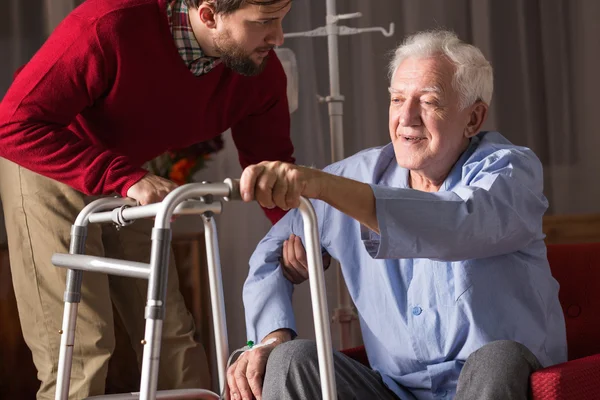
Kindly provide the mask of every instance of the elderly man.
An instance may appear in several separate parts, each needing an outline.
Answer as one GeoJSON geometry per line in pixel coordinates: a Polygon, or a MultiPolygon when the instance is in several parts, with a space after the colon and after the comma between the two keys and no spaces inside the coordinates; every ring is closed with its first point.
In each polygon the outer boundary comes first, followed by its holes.
{"type": "MultiPolygon", "coordinates": [[[[528,377],[535,369],[567,360],[564,319],[558,300],[558,287],[549,270],[542,230],[542,217],[548,205],[542,191],[542,165],[531,150],[513,145],[497,132],[480,132],[492,97],[492,69],[480,51],[447,31],[417,33],[398,48],[391,66],[389,121],[390,145],[366,150],[321,171],[278,162],[262,163],[245,169],[240,187],[245,200],[257,199],[265,207],[297,208],[300,195],[314,199],[323,248],[341,262],[346,283],[358,310],[363,337],[372,370],[336,352],[334,358],[339,398],[348,399],[523,399],[527,397],[528,377]]],[[[255,251],[244,293],[249,339],[260,341],[276,339],[273,343],[242,355],[228,371],[228,383],[234,399],[312,399],[321,398],[315,343],[294,339],[296,330],[291,301],[293,286],[283,275],[305,268],[301,217],[295,209],[274,226],[255,251]]]]}

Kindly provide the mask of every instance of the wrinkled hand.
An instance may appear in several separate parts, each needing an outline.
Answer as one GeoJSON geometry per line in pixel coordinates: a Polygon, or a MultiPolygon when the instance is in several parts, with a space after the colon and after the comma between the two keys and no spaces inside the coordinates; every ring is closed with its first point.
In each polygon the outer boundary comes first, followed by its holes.
{"type": "Polygon", "coordinates": [[[240,192],[244,201],[248,202],[255,200],[262,206],[266,208],[278,207],[284,210],[298,207],[300,203],[300,196],[311,198],[318,198],[322,188],[325,184],[326,174],[319,170],[276,161],[271,163],[267,161],[247,167],[243,172],[240,181],[240,192]]]}
{"type": "MultiPolygon", "coordinates": [[[[283,274],[288,280],[294,284],[300,284],[309,278],[308,271],[308,266],[305,249],[299,236],[291,234],[288,240],[284,241],[283,248],[283,253],[281,262],[283,274]]],[[[331,262],[331,257],[327,252],[323,256],[323,264],[324,270],[327,270],[331,262]]]]}
{"type": "Polygon", "coordinates": [[[136,200],[142,205],[145,205],[162,201],[167,194],[179,186],[173,182],[158,176],[149,173],[129,188],[127,192],[127,196],[136,200]]]}
{"type": "Polygon", "coordinates": [[[277,346],[277,342],[242,353],[242,354],[229,368],[227,372],[227,382],[231,400],[252,400],[254,395],[257,400],[261,400],[262,396],[262,387],[268,358],[273,349],[277,346]]]}

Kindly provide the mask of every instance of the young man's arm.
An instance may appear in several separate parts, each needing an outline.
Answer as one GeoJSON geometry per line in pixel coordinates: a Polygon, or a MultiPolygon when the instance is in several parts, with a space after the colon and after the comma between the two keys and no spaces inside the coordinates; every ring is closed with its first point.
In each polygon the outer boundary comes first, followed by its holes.
{"type": "MultiPolygon", "coordinates": [[[[105,55],[106,49],[102,48],[96,32],[96,23],[72,14],[66,18],[32,59],[17,75],[14,82],[0,104],[0,155],[33,171],[64,183],[85,193],[98,194],[118,192],[125,195],[130,187],[146,175],[147,171],[131,165],[127,157],[111,152],[100,143],[77,135],[69,127],[79,113],[101,99],[110,89],[112,65],[105,55]]],[[[160,181],[153,186],[165,187],[169,183],[160,181]]]]}

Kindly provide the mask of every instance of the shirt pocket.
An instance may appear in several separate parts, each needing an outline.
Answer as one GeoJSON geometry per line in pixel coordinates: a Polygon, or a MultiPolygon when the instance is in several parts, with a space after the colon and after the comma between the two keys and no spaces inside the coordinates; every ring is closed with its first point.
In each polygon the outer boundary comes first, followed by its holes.
{"type": "Polygon", "coordinates": [[[458,262],[448,262],[432,261],[432,266],[433,276],[436,293],[436,299],[439,305],[450,306],[454,306],[464,295],[468,293],[473,284],[471,273],[471,267],[469,263],[464,261],[458,262]]]}

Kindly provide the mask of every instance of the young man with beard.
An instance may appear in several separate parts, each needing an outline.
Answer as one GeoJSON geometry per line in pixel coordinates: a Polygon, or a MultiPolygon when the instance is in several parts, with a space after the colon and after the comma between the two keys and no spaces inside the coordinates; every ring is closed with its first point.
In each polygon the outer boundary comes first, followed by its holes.
{"type": "MultiPolygon", "coordinates": [[[[32,352],[41,383],[38,399],[54,397],[66,272],[49,263],[54,252],[68,252],[70,226],[86,203],[86,195],[119,194],[146,204],[162,200],[177,185],[142,169],[142,164],[165,151],[208,140],[231,128],[242,168],[268,159],[293,162],[284,72],[272,49],[283,42],[282,20],[291,8],[291,0],[87,0],[67,17],[19,74],[0,105],[0,189],[7,225],[13,280],[25,339],[32,352]]],[[[113,304],[123,320],[134,347],[141,361],[146,291],[147,282],[87,273],[83,282],[69,397],[80,398],[103,393],[108,363],[114,347],[113,304]]],[[[193,340],[195,326],[179,292],[176,273],[171,262],[167,307],[163,330],[159,388],[208,387],[210,379],[203,347],[193,340]]],[[[112,227],[89,226],[86,253],[148,262],[150,228],[141,221],[118,232],[112,227]]],[[[273,222],[284,213],[280,210],[266,210],[273,222]]]]}

